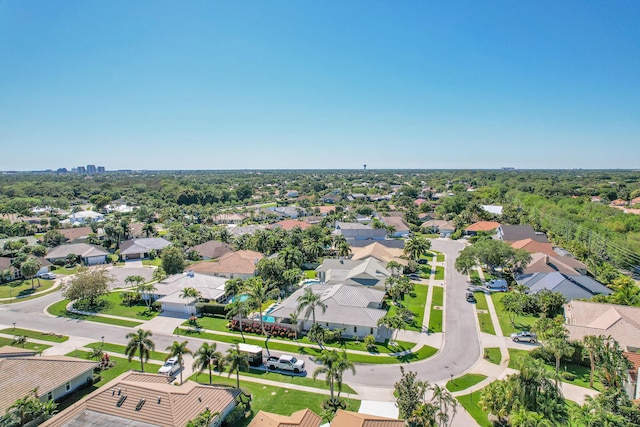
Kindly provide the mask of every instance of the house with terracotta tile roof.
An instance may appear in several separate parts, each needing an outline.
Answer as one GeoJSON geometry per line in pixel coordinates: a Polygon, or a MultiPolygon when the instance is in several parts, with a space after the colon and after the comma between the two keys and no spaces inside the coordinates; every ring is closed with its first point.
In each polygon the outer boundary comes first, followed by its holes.
{"type": "Polygon", "coordinates": [[[387,247],[377,241],[361,248],[357,247],[351,247],[351,251],[353,254],[351,260],[357,261],[358,260],[364,260],[368,258],[373,258],[385,265],[391,261],[395,261],[403,265],[408,265],[408,260],[402,257],[405,251],[401,248],[395,248],[387,247]]]}
{"type": "Polygon", "coordinates": [[[228,253],[216,260],[212,261],[204,261],[190,266],[191,270],[197,273],[207,274],[219,277],[224,277],[229,279],[236,278],[240,278],[244,279],[255,276],[258,262],[265,256],[258,252],[246,250],[239,251],[228,253]]]}
{"type": "Polygon", "coordinates": [[[308,408],[295,412],[290,416],[271,413],[260,410],[247,427],[318,427],[322,424],[322,418],[308,408]]]}
{"type": "Polygon", "coordinates": [[[623,350],[630,352],[637,352],[640,348],[640,307],[598,303],[573,300],[564,306],[566,325],[572,340],[579,340],[588,335],[600,335],[611,336],[620,343],[623,350]]]}
{"type": "Polygon", "coordinates": [[[299,220],[291,219],[286,219],[267,226],[267,229],[281,228],[285,230],[291,230],[297,227],[304,230],[312,226],[309,222],[299,220]]]}
{"type": "Polygon", "coordinates": [[[182,427],[207,409],[218,414],[211,426],[218,427],[237,405],[241,390],[229,387],[204,385],[191,381],[186,381],[179,386],[168,383],[166,375],[129,371],[119,376],[45,422],[40,426],[47,427],[60,427],[83,426],[102,427],[121,426],[144,427],[182,427]]]}
{"type": "Polygon", "coordinates": [[[631,400],[640,400],[640,381],[638,381],[638,375],[640,368],[640,353],[636,353],[624,352],[623,354],[633,365],[629,372],[629,377],[630,381],[624,385],[627,392],[631,400]]]}
{"type": "Polygon", "coordinates": [[[378,416],[338,409],[334,418],[331,423],[331,427],[404,427],[406,421],[378,416]]]}
{"type": "Polygon", "coordinates": [[[50,399],[58,400],[87,384],[91,384],[93,379],[93,370],[97,362],[64,356],[15,356],[0,358],[0,412],[4,414],[15,401],[28,395],[33,389],[37,388],[40,400],[44,402],[50,399]]]}
{"type": "Polygon", "coordinates": [[[499,222],[491,221],[479,221],[465,228],[465,234],[471,236],[475,235],[479,232],[489,232],[494,231],[501,225],[499,222]]]}

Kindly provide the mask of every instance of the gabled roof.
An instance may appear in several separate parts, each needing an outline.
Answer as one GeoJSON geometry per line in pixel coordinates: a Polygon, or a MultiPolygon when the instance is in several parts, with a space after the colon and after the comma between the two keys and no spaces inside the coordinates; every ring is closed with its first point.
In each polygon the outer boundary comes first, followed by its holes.
{"type": "Polygon", "coordinates": [[[387,216],[379,218],[388,226],[394,227],[396,232],[410,231],[409,225],[403,218],[394,216],[387,216]]]}
{"type": "Polygon", "coordinates": [[[315,270],[319,272],[325,272],[325,281],[328,283],[343,283],[356,285],[375,286],[380,286],[391,274],[386,268],[386,263],[382,263],[373,257],[360,260],[327,259],[315,270]]]}
{"type": "Polygon", "coordinates": [[[534,230],[532,226],[528,225],[510,225],[502,224],[500,228],[502,232],[502,240],[506,242],[513,242],[530,238],[538,242],[545,243],[550,243],[546,236],[542,233],[538,233],[534,230]]]}
{"type": "Polygon", "coordinates": [[[69,228],[57,229],[68,241],[72,242],[81,238],[87,236],[91,233],[93,233],[91,227],[72,227],[74,228],[69,228]]]}
{"type": "Polygon", "coordinates": [[[400,258],[404,253],[403,249],[397,248],[389,248],[378,242],[374,242],[362,248],[351,248],[353,255],[351,259],[354,260],[362,260],[371,257],[376,259],[381,262],[387,263],[393,260],[403,265],[408,265],[408,260],[400,258]]]}
{"type": "Polygon", "coordinates": [[[481,231],[491,231],[496,229],[501,225],[499,222],[491,221],[479,221],[467,227],[465,230],[468,231],[476,232],[481,231]]]}
{"type": "Polygon", "coordinates": [[[565,316],[571,339],[581,339],[587,335],[610,335],[619,342],[623,349],[630,351],[637,351],[640,347],[640,307],[627,306],[589,302],[574,300],[565,305],[565,316]]]}
{"type": "Polygon", "coordinates": [[[123,255],[147,253],[153,250],[159,251],[172,244],[164,238],[156,237],[154,238],[140,238],[136,239],[128,240],[124,242],[120,245],[120,254],[123,255]]]}
{"type": "Polygon", "coordinates": [[[322,418],[309,409],[304,409],[293,413],[291,416],[288,416],[261,411],[259,411],[248,426],[249,427],[319,427],[322,422],[322,418]]]}
{"type": "Polygon", "coordinates": [[[290,230],[298,227],[303,230],[311,227],[312,225],[307,222],[300,220],[286,219],[267,226],[268,229],[272,229],[280,227],[285,230],[290,230]]]}
{"type": "Polygon", "coordinates": [[[210,240],[210,241],[197,245],[190,249],[197,251],[202,257],[211,258],[218,258],[229,253],[233,251],[233,250],[230,244],[219,241],[214,240],[210,240]]]}
{"type": "Polygon", "coordinates": [[[181,299],[179,295],[183,289],[190,287],[195,288],[200,294],[203,299],[214,300],[224,294],[224,287],[228,279],[209,275],[191,272],[187,272],[170,276],[155,284],[156,289],[152,294],[163,297],[165,302],[169,301],[176,302],[185,302],[185,299],[181,299]],[[172,298],[165,298],[172,295],[172,298]]]}
{"type": "Polygon", "coordinates": [[[510,243],[513,248],[518,249],[523,249],[530,253],[542,253],[548,255],[552,257],[556,257],[557,255],[554,251],[551,242],[544,243],[528,238],[526,239],[520,240],[510,243]]]}
{"type": "Polygon", "coordinates": [[[24,397],[37,386],[39,395],[45,395],[50,391],[62,386],[66,383],[86,372],[91,376],[96,362],[64,356],[28,356],[24,357],[16,357],[0,358],[0,406],[0,412],[4,413],[6,409],[18,399],[24,397]]]}
{"type": "Polygon", "coordinates": [[[260,230],[262,230],[265,228],[263,226],[253,225],[246,225],[244,226],[228,227],[229,232],[235,237],[237,237],[246,234],[251,234],[251,235],[260,230]]]}
{"type": "Polygon", "coordinates": [[[589,299],[598,294],[602,294],[607,295],[611,294],[611,290],[588,276],[576,275],[571,276],[562,274],[557,271],[549,273],[537,273],[521,275],[517,277],[517,282],[528,287],[533,294],[545,289],[555,292],[560,292],[568,300],[582,298],[589,299]]]}
{"type": "Polygon", "coordinates": [[[331,427],[405,427],[405,421],[401,420],[366,414],[347,411],[340,409],[339,408],[331,424],[331,427]]]}
{"type": "Polygon", "coordinates": [[[62,245],[51,249],[45,256],[46,259],[51,259],[64,258],[68,255],[71,254],[85,258],[101,256],[105,256],[109,254],[105,249],[99,246],[83,243],[78,243],[74,244],[62,245]]]}
{"type": "Polygon", "coordinates": [[[80,425],[72,421],[84,416],[89,421],[97,421],[91,425],[103,427],[114,425],[114,416],[124,421],[121,425],[128,425],[129,420],[140,425],[167,426],[182,426],[208,408],[213,413],[222,413],[233,404],[241,391],[237,389],[220,386],[210,386],[188,381],[179,386],[169,384],[165,375],[126,372],[87,396],[77,403],[45,422],[42,426],[50,427],[55,426],[80,425]]]}
{"type": "Polygon", "coordinates": [[[200,262],[191,266],[190,269],[196,272],[211,274],[217,273],[222,274],[226,273],[249,274],[254,274],[258,261],[264,257],[264,255],[258,252],[247,250],[241,250],[224,255],[215,261],[200,262]]]}
{"type": "Polygon", "coordinates": [[[560,272],[561,274],[574,275],[580,274],[576,269],[563,261],[571,258],[565,257],[551,256],[538,252],[531,254],[532,260],[523,270],[524,274],[560,272]]]}

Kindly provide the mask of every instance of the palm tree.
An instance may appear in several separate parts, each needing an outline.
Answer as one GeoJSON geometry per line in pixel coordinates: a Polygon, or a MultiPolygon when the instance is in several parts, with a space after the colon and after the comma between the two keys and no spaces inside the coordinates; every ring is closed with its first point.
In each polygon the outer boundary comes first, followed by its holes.
{"type": "Polygon", "coordinates": [[[218,416],[220,412],[212,412],[207,406],[207,409],[197,415],[197,417],[187,422],[186,427],[210,427],[218,416]]]}
{"type": "Polygon", "coordinates": [[[313,373],[313,378],[316,379],[319,375],[324,374],[325,376],[325,382],[329,385],[330,391],[330,402],[336,405],[339,401],[339,398],[342,386],[343,373],[349,369],[355,376],[355,365],[349,360],[345,351],[339,352],[335,350],[323,350],[316,360],[321,362],[322,366],[318,367],[313,373]],[[336,385],[338,389],[338,394],[334,395],[336,385]]]}
{"type": "Polygon", "coordinates": [[[126,347],[125,352],[130,363],[132,359],[138,352],[140,356],[141,370],[144,372],[144,362],[148,360],[150,356],[150,352],[155,349],[155,343],[149,338],[153,335],[151,331],[140,329],[135,332],[127,333],[126,337],[129,341],[126,347]]]}
{"type": "Polygon", "coordinates": [[[165,278],[167,277],[165,270],[160,266],[153,271],[153,275],[152,276],[154,281],[161,281],[165,278]]]}
{"type": "Polygon", "coordinates": [[[227,304],[226,308],[227,312],[226,317],[228,318],[232,318],[235,316],[237,316],[239,327],[243,342],[246,342],[243,332],[243,328],[242,319],[248,314],[249,308],[246,300],[242,300],[236,297],[231,303],[227,304]]]}
{"type": "Polygon", "coordinates": [[[549,419],[545,419],[544,415],[534,411],[530,411],[524,408],[520,408],[509,416],[509,425],[515,427],[528,427],[532,426],[539,427],[553,427],[554,425],[549,419]]]}
{"type": "Polygon", "coordinates": [[[149,223],[145,223],[141,231],[144,232],[146,237],[148,238],[154,235],[155,235],[155,231],[156,231],[153,225],[154,224],[147,222],[149,223]]]}
{"type": "Polygon", "coordinates": [[[147,284],[142,284],[139,286],[139,290],[141,293],[143,297],[144,297],[146,294],[147,298],[143,298],[148,309],[152,308],[151,307],[152,302],[153,304],[152,296],[155,290],[157,290],[156,286],[152,283],[145,283],[147,284]]]}
{"type": "Polygon", "coordinates": [[[195,371],[196,368],[201,373],[206,369],[208,369],[209,375],[209,380],[210,386],[212,383],[212,367],[218,364],[218,360],[223,358],[222,354],[217,351],[217,344],[214,342],[210,344],[204,342],[194,355],[194,361],[192,367],[195,371]]]}
{"type": "Polygon", "coordinates": [[[278,288],[272,288],[264,283],[260,277],[252,277],[246,281],[246,291],[249,303],[253,308],[258,310],[260,314],[260,321],[262,333],[265,334],[262,312],[262,305],[268,300],[275,297],[279,292],[278,288]]]}
{"type": "Polygon", "coordinates": [[[124,281],[127,285],[135,286],[138,298],[140,298],[141,291],[139,286],[145,282],[145,278],[139,275],[130,275],[132,276],[127,276],[124,281]]]}
{"type": "Polygon", "coordinates": [[[37,388],[35,388],[22,398],[16,400],[12,405],[7,408],[7,412],[13,410],[17,413],[20,420],[20,426],[24,425],[28,416],[35,414],[38,410],[40,405],[38,404],[40,403],[37,397],[37,388]]]}
{"type": "Polygon", "coordinates": [[[433,402],[438,409],[435,414],[440,426],[445,426],[449,424],[457,412],[457,401],[448,390],[433,383],[430,387],[432,394],[431,402],[433,402]],[[452,415],[448,415],[451,409],[452,415]]]}
{"type": "Polygon", "coordinates": [[[225,296],[230,297],[234,297],[238,295],[242,290],[244,286],[244,281],[240,278],[234,278],[236,279],[231,279],[225,282],[224,291],[225,296]]]}
{"type": "Polygon", "coordinates": [[[199,291],[196,288],[192,287],[185,287],[180,293],[180,298],[187,299],[192,298],[199,299],[201,295],[199,291]]]}
{"type": "Polygon", "coordinates": [[[604,343],[604,336],[600,335],[601,336],[588,335],[583,338],[583,357],[586,357],[588,355],[590,362],[590,382],[589,387],[593,388],[595,369],[596,356],[599,355],[602,350],[604,343]]]}
{"type": "Polygon", "coordinates": [[[345,241],[338,243],[337,250],[337,256],[345,258],[348,257],[351,251],[350,249],[350,245],[345,241]]]}
{"type": "Polygon", "coordinates": [[[20,271],[24,277],[31,280],[31,290],[35,289],[34,282],[34,278],[40,269],[41,265],[37,259],[33,257],[30,257],[22,263],[20,267],[20,271]]]}
{"type": "Polygon", "coordinates": [[[338,390],[337,394],[336,399],[339,400],[342,389],[343,379],[343,373],[348,370],[352,372],[354,376],[356,373],[355,365],[350,361],[348,359],[347,353],[343,350],[339,355],[335,365],[335,380],[338,390]]]}
{"type": "Polygon", "coordinates": [[[193,354],[192,351],[187,348],[188,341],[186,340],[180,343],[175,340],[172,345],[165,348],[169,353],[168,359],[171,357],[176,357],[180,366],[180,384],[184,383],[183,382],[183,369],[184,355],[189,354],[193,354]]]}
{"type": "Polygon", "coordinates": [[[301,267],[303,260],[303,254],[301,250],[296,247],[290,245],[282,249],[278,255],[278,258],[282,260],[286,269],[299,268],[301,267]]]}
{"type": "Polygon", "coordinates": [[[408,256],[413,260],[417,260],[421,256],[427,253],[431,246],[431,241],[426,239],[421,236],[414,236],[406,241],[404,248],[404,253],[408,256]]]}
{"type": "Polygon", "coordinates": [[[248,355],[245,353],[239,351],[239,346],[240,345],[236,344],[236,348],[232,347],[227,350],[227,355],[225,359],[229,364],[229,377],[234,370],[236,373],[237,388],[240,389],[239,370],[242,369],[248,369],[249,365],[248,360],[248,355]]]}
{"type": "Polygon", "coordinates": [[[308,319],[309,315],[312,314],[312,323],[316,324],[315,308],[318,307],[322,310],[323,315],[326,311],[327,305],[323,302],[321,294],[315,294],[309,285],[304,291],[302,295],[297,298],[298,305],[296,310],[299,312],[304,309],[304,315],[305,319],[308,319]]]}
{"type": "Polygon", "coordinates": [[[398,277],[402,268],[402,265],[398,262],[394,260],[392,260],[387,263],[386,268],[386,269],[390,271],[394,277],[398,277]]]}

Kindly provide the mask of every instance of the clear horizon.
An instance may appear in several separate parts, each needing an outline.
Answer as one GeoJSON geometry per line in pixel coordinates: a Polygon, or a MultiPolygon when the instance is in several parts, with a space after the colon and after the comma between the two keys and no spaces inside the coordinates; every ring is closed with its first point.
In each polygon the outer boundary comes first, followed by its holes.
{"type": "Polygon", "coordinates": [[[406,169],[428,170],[447,169],[640,169],[640,29],[637,25],[640,3],[627,1],[603,4],[574,1],[525,3],[460,1],[452,4],[344,2],[243,2],[194,1],[187,3],[164,1],[61,2],[8,0],[0,3],[0,112],[0,171],[36,171],[96,164],[111,170],[294,170],[317,169],[375,170],[406,169]]]}

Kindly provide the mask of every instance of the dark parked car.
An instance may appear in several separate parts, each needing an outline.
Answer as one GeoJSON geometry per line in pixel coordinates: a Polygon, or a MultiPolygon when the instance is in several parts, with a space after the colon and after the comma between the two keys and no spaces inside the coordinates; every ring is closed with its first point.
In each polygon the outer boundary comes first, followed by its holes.
{"type": "Polygon", "coordinates": [[[466,295],[466,300],[469,302],[474,302],[476,301],[473,292],[467,292],[466,295]]]}
{"type": "Polygon", "coordinates": [[[419,274],[413,273],[409,274],[408,274],[405,276],[412,280],[420,280],[420,278],[419,274]]]}
{"type": "Polygon", "coordinates": [[[426,259],[422,258],[417,260],[418,264],[427,264],[430,262],[426,259]]]}

